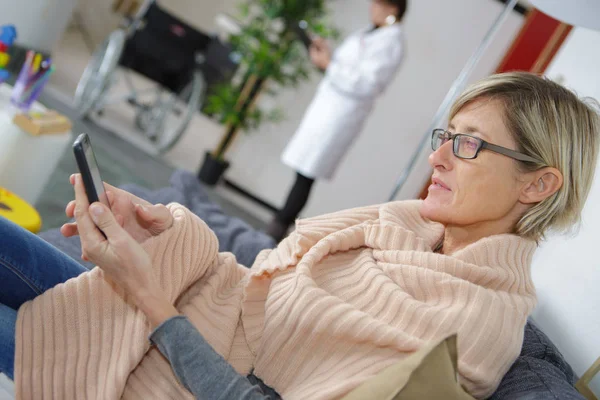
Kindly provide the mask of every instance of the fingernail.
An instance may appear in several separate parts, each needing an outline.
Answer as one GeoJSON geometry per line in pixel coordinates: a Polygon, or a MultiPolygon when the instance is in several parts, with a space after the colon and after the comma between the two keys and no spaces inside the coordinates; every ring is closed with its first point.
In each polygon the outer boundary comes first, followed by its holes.
{"type": "Polygon", "coordinates": [[[102,215],[104,211],[103,207],[97,204],[93,204],[90,208],[90,213],[91,211],[92,216],[98,217],[102,215]]]}
{"type": "Polygon", "coordinates": [[[149,211],[148,207],[144,206],[145,205],[140,205],[140,209],[145,212],[148,213],[149,211]]]}

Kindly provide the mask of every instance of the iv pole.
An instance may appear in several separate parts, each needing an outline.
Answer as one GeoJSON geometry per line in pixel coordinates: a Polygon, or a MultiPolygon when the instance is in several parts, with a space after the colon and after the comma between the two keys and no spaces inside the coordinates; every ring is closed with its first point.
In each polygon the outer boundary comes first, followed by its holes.
{"type": "Polygon", "coordinates": [[[434,116],[432,124],[423,137],[397,182],[388,200],[393,202],[414,168],[423,149],[431,141],[431,133],[433,129],[438,128],[441,120],[446,114],[456,97],[463,91],[467,84],[467,80],[501,26],[515,6],[519,0],[509,0],[502,12],[495,21],[487,32],[479,46],[472,55],[457,78],[452,85],[434,116]]]}

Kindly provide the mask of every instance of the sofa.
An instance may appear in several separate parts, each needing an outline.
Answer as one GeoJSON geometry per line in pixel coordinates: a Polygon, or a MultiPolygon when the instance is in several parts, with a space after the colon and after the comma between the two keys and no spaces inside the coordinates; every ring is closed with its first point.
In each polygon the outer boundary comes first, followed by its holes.
{"type": "MultiPolygon", "coordinates": [[[[530,320],[525,327],[524,341],[520,355],[506,375],[491,400],[545,400],[549,399],[564,400],[585,399],[574,387],[575,377],[572,369],[548,337],[530,320]]],[[[154,191],[131,185],[122,186],[124,189],[153,203],[162,203],[177,202],[186,206],[203,220],[212,228],[219,240],[220,251],[234,253],[241,264],[249,266],[261,250],[274,247],[276,243],[267,235],[255,229],[240,219],[226,215],[220,206],[211,201],[209,196],[194,174],[181,170],[175,172],[171,178],[170,187],[154,191]]],[[[80,244],[78,238],[64,239],[57,228],[40,234],[41,237],[88,267],[93,267],[80,260],[80,244]]]]}

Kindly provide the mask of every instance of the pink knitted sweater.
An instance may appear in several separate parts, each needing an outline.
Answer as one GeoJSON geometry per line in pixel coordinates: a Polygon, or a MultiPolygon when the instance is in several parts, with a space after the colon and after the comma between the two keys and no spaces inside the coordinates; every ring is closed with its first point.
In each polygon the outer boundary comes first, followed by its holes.
{"type": "MultiPolygon", "coordinates": [[[[431,251],[443,236],[443,227],[419,217],[417,200],[356,209],[298,222],[296,231],[274,250],[262,252],[250,270],[236,263],[233,254],[219,253],[217,239],[207,226],[185,208],[175,204],[169,206],[175,218],[174,227],[144,244],[153,259],[156,276],[179,311],[188,316],[210,344],[242,374],[253,372],[286,399],[334,399],[343,395],[424,344],[458,332],[460,382],[478,399],[490,395],[519,353],[526,319],[535,305],[535,293],[530,276],[530,261],[537,244],[513,235],[501,235],[483,239],[447,257],[431,251]]],[[[144,315],[133,306],[121,289],[105,279],[101,270],[97,268],[52,289],[22,306],[18,313],[15,373],[18,399],[54,398],[59,399],[188,399],[192,397],[177,381],[166,359],[148,343],[149,328],[144,315]]]]}

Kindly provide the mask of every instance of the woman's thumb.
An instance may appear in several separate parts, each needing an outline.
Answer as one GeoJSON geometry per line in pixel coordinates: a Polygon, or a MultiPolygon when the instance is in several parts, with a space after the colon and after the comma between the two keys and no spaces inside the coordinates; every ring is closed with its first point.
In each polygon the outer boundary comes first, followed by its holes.
{"type": "Polygon", "coordinates": [[[100,203],[93,203],[90,207],[90,213],[93,220],[97,227],[109,238],[113,238],[120,233],[122,229],[113,214],[109,211],[107,207],[100,203]]]}
{"type": "Polygon", "coordinates": [[[172,224],[172,217],[171,213],[166,206],[160,204],[155,205],[138,205],[137,209],[140,217],[154,228],[165,229],[169,228],[172,224]]]}

